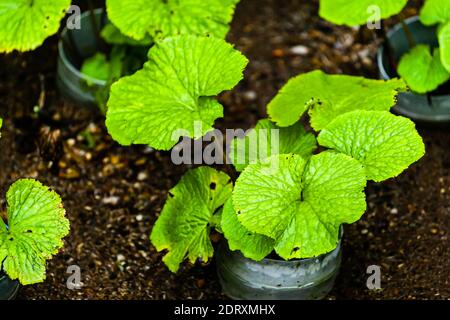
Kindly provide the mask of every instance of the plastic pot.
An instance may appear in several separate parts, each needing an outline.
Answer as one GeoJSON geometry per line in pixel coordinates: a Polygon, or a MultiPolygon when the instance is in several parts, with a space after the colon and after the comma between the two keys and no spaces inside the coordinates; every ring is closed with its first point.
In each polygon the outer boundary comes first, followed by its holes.
{"type": "MultiPolygon", "coordinates": [[[[57,85],[61,93],[66,97],[81,104],[92,105],[96,105],[95,92],[105,88],[106,81],[93,78],[81,73],[80,69],[83,61],[100,51],[96,40],[95,29],[91,16],[91,11],[82,14],[80,18],[81,20],[81,29],[77,29],[71,30],[65,27],[62,33],[58,46],[57,81],[57,85]]],[[[98,27],[101,30],[108,21],[103,9],[95,9],[94,14],[98,27]]]]}
{"type": "Polygon", "coordinates": [[[3,271],[0,271],[0,300],[12,300],[16,297],[19,290],[19,283],[20,282],[11,280],[3,271]]]}
{"type": "Polygon", "coordinates": [[[224,293],[229,297],[236,300],[315,300],[322,299],[331,291],[341,263],[341,241],[333,251],[315,258],[290,261],[267,259],[257,262],[244,257],[239,251],[231,251],[226,241],[222,241],[218,249],[216,259],[218,276],[224,293]]]}
{"type": "MultiPolygon", "coordinates": [[[[393,110],[399,114],[408,117],[417,122],[432,124],[439,124],[446,125],[450,124],[450,95],[433,95],[429,98],[425,95],[421,95],[409,92],[399,94],[397,103],[393,110]]],[[[429,27],[422,25],[418,17],[412,17],[405,21],[411,32],[417,44],[427,44],[433,47],[438,47],[437,31],[436,27],[429,27]]],[[[386,34],[391,49],[392,61],[398,64],[402,56],[410,50],[409,42],[401,24],[398,24],[386,34]]],[[[377,60],[380,76],[383,79],[387,80],[398,76],[396,68],[390,61],[386,44],[378,50],[377,60]]]]}

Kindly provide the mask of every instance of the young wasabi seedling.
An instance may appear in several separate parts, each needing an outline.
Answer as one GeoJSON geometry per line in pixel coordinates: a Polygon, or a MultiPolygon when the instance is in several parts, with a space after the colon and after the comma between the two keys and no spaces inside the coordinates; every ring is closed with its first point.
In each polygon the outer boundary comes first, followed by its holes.
{"type": "MultiPolygon", "coordinates": [[[[56,254],[63,245],[62,238],[69,234],[69,222],[65,217],[65,212],[60,198],[58,194],[44,186],[40,182],[30,179],[21,179],[12,184],[6,195],[7,208],[5,212],[0,213],[0,272],[4,272],[13,280],[17,280],[24,285],[34,284],[45,280],[46,261],[56,254]]],[[[3,122],[0,118],[0,127],[3,122]]]]}
{"type": "Polygon", "coordinates": [[[70,5],[71,0],[55,0],[51,1],[43,0],[1,0],[0,5],[0,53],[7,53],[14,50],[23,51],[28,51],[33,50],[40,46],[46,38],[54,34],[58,31],[61,21],[70,5]]]}
{"type": "MultiPolygon", "coordinates": [[[[411,31],[401,17],[404,31],[410,46],[410,51],[402,56],[397,67],[397,72],[406,82],[412,91],[420,94],[431,93],[450,80],[450,2],[446,0],[426,0],[420,12],[420,21],[426,26],[433,26],[438,25],[437,32],[439,47],[432,47],[427,44],[416,43],[414,36],[411,31]]],[[[406,5],[408,0],[391,1],[375,0],[320,0],[320,9],[319,13],[322,18],[339,25],[354,26],[366,25],[399,14],[406,5]]],[[[387,46],[388,55],[390,55],[389,44],[387,46]]],[[[387,42],[385,33],[382,34],[387,42]]],[[[386,31],[381,27],[382,32],[386,31]]]]}
{"type": "MultiPolygon", "coordinates": [[[[341,75],[328,75],[320,71],[313,71],[290,80],[268,106],[269,119],[262,119],[243,139],[237,138],[232,142],[230,158],[240,175],[235,182],[227,174],[208,167],[201,167],[188,171],[176,186],[172,189],[150,236],[151,241],[158,251],[167,251],[163,260],[171,271],[177,272],[183,260],[206,262],[214,255],[209,233],[214,229],[223,234],[232,250],[239,250],[249,259],[260,260],[275,252],[282,259],[306,258],[320,255],[336,249],[340,224],[357,222],[366,209],[364,190],[367,180],[382,181],[398,175],[424,155],[424,145],[412,122],[405,118],[395,116],[389,112],[399,92],[406,90],[406,84],[401,80],[380,81],[341,75]],[[299,121],[306,112],[310,116],[312,128],[319,134],[308,133],[299,121]],[[258,147],[268,147],[271,152],[255,153],[250,145],[251,140],[257,141],[258,147]],[[272,148],[273,136],[278,137],[277,148],[272,148]],[[318,144],[323,152],[316,154],[318,144]],[[244,161],[235,161],[241,157],[237,153],[243,155],[244,161]]],[[[149,53],[149,60],[141,71],[132,76],[123,78],[113,85],[107,116],[107,127],[113,138],[123,145],[146,144],[161,150],[170,150],[184,134],[194,139],[210,131],[214,120],[223,115],[222,108],[214,97],[222,91],[232,89],[242,77],[242,71],[247,63],[246,58],[222,40],[202,37],[183,36],[166,39],[157,43],[149,53]],[[195,122],[201,122],[205,131],[196,133],[193,128],[195,122]]]]}
{"type": "Polygon", "coordinates": [[[432,48],[431,46],[424,44],[418,44],[401,58],[398,68],[398,72],[405,80],[411,89],[416,92],[421,94],[433,92],[441,85],[450,80],[450,2],[445,0],[426,0],[426,1],[420,12],[420,21],[427,26],[433,26],[438,25],[437,32],[439,47],[432,48]]]}
{"type": "Polygon", "coordinates": [[[11,186],[6,195],[7,207],[6,213],[0,220],[0,253],[1,269],[13,280],[18,280],[23,286],[44,281],[46,276],[46,261],[56,254],[63,245],[62,238],[69,234],[69,222],[65,217],[65,212],[60,197],[39,182],[31,179],[20,179],[11,186]]]}
{"type": "Polygon", "coordinates": [[[220,38],[187,35],[167,38],[159,41],[153,46],[148,55],[149,60],[145,64],[143,69],[130,76],[122,78],[112,86],[106,118],[106,125],[111,136],[122,145],[145,144],[159,150],[169,150],[178,142],[180,137],[187,136],[191,138],[199,138],[211,130],[215,120],[223,116],[223,107],[215,97],[223,91],[232,89],[243,77],[243,70],[249,61],[229,44],[220,38]],[[201,124],[202,132],[197,132],[196,123],[201,124]]]}
{"type": "Polygon", "coordinates": [[[85,60],[81,69],[82,73],[92,77],[106,82],[106,88],[96,93],[96,99],[100,107],[104,110],[108,97],[111,85],[121,77],[132,74],[141,69],[147,58],[147,53],[149,49],[157,40],[178,35],[199,35],[212,36],[223,39],[229,31],[229,24],[233,16],[235,6],[240,0],[206,0],[202,1],[182,0],[164,0],[142,1],[128,0],[124,1],[108,0],[106,5],[109,21],[100,33],[101,37],[111,48],[107,54],[100,52],[85,60]]]}

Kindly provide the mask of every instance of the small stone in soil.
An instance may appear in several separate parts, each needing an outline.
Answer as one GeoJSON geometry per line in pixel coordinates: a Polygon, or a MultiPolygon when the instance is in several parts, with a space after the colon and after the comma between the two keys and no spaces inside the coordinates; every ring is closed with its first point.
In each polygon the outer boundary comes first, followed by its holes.
{"type": "Polygon", "coordinates": [[[309,49],[308,47],[302,45],[298,45],[291,48],[290,49],[290,53],[294,55],[298,55],[303,56],[308,54],[310,50],[309,49]]]}

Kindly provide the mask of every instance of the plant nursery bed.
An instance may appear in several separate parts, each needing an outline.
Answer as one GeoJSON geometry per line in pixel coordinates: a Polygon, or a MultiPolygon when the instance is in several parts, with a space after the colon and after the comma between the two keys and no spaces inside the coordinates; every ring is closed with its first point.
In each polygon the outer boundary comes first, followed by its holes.
{"type": "MultiPolygon", "coordinates": [[[[49,262],[46,282],[21,288],[18,299],[225,299],[221,292],[214,261],[208,266],[183,264],[177,274],[170,273],[161,260],[164,253],[158,253],[149,240],[149,235],[170,190],[189,167],[172,165],[169,152],[160,152],[144,147],[122,147],[111,139],[104,126],[104,117],[94,108],[82,107],[60,98],[55,83],[57,52],[57,37],[52,37],[39,49],[30,53],[0,55],[0,115],[4,120],[2,131],[0,163],[0,188],[4,195],[10,184],[22,177],[36,178],[62,195],[72,232],[65,239],[64,250],[49,262]],[[66,285],[70,265],[80,266],[82,287],[78,290],[69,290],[66,285]]],[[[403,174],[382,184],[370,183],[367,189],[368,210],[360,221],[344,228],[342,268],[329,299],[449,299],[450,275],[448,264],[450,260],[449,232],[450,226],[450,131],[418,128],[426,146],[426,156],[403,174]],[[367,288],[367,269],[371,264],[381,267],[381,290],[372,291],[367,288]]],[[[360,31],[331,24],[319,18],[317,1],[241,0],[228,39],[251,60],[244,79],[233,92],[222,94],[220,100],[225,107],[225,119],[218,122],[218,128],[249,128],[265,115],[265,106],[288,79],[300,73],[318,69],[331,73],[342,73],[378,78],[375,55],[381,39],[365,28],[360,31]]],[[[420,1],[415,1],[406,11],[408,15],[415,15],[420,1]]],[[[216,246],[221,237],[217,234],[211,237],[216,246]]],[[[398,21],[389,20],[388,26],[398,21]]],[[[2,198],[3,210],[7,205],[2,198]]]]}

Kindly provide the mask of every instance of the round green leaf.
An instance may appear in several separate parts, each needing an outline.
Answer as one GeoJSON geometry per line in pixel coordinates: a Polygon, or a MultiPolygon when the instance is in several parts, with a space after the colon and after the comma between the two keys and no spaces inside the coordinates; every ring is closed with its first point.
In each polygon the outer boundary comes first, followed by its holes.
{"type": "Polygon", "coordinates": [[[237,215],[233,207],[231,198],[229,199],[224,206],[222,216],[221,227],[225,237],[231,250],[238,250],[246,257],[255,261],[259,261],[267,257],[274,249],[274,240],[268,237],[250,232],[239,222],[237,215]]]}
{"type": "Polygon", "coordinates": [[[163,38],[182,34],[201,35],[212,35],[219,38],[225,38],[229,28],[229,24],[233,16],[235,5],[240,0],[154,0],[150,1],[146,0],[107,0],[106,4],[107,8],[108,16],[115,25],[126,35],[137,40],[140,40],[149,35],[154,38],[163,38]]]}
{"type": "Polygon", "coordinates": [[[272,156],[269,163],[260,163],[248,165],[236,182],[236,186],[233,195],[233,203],[239,220],[245,228],[254,233],[270,237],[276,241],[275,250],[280,256],[285,259],[314,257],[333,250],[338,243],[339,227],[342,223],[351,223],[357,221],[365,210],[365,197],[363,192],[366,182],[364,170],[359,162],[345,155],[331,152],[325,152],[318,155],[312,156],[308,164],[302,157],[295,155],[286,155],[272,156]]]}
{"type": "Polygon", "coordinates": [[[228,175],[208,167],[202,167],[188,171],[174,188],[170,190],[168,199],[151,233],[150,240],[158,251],[169,250],[163,260],[171,272],[177,272],[182,261],[186,258],[192,263],[199,259],[206,263],[213,254],[213,248],[209,238],[210,226],[214,220],[214,213],[230,198],[233,186],[228,175]]]}
{"type": "Polygon", "coordinates": [[[42,44],[46,38],[54,34],[58,31],[61,21],[70,5],[71,0],[55,0],[51,1],[45,0],[1,0],[0,5],[0,52],[10,52],[14,50],[25,51],[33,50],[42,44]]]}
{"type": "Polygon", "coordinates": [[[131,76],[122,78],[112,86],[108,107],[106,123],[109,132],[114,139],[123,145],[138,144],[147,144],[157,149],[168,150],[175,145],[181,136],[188,136],[192,138],[198,138],[210,131],[215,120],[223,115],[223,108],[214,97],[223,91],[231,89],[243,78],[243,70],[249,61],[242,54],[223,40],[214,38],[189,36],[180,36],[159,41],[149,52],[149,61],[145,64],[143,69],[131,76]]]}
{"type": "Polygon", "coordinates": [[[108,80],[110,73],[110,64],[105,54],[101,53],[96,53],[95,55],[85,60],[83,64],[81,69],[81,73],[95,79],[106,81],[108,80]]]}
{"type": "Polygon", "coordinates": [[[363,111],[357,111],[345,114],[337,118],[324,129],[320,134],[318,138],[319,144],[343,153],[359,160],[365,169],[367,180],[382,181],[396,176],[401,173],[413,163],[417,161],[424,155],[425,151],[424,143],[415,128],[415,124],[410,120],[406,118],[393,115],[389,112],[363,111]]]}
{"type": "Polygon", "coordinates": [[[316,140],[314,135],[306,132],[302,124],[299,122],[289,127],[279,127],[269,120],[264,119],[257,122],[255,129],[250,130],[244,138],[235,138],[231,144],[230,149],[230,158],[237,171],[242,171],[250,163],[255,163],[276,154],[288,154],[290,153],[297,154],[305,158],[309,158],[317,147],[316,140]]]}
{"type": "Polygon", "coordinates": [[[322,18],[339,25],[346,25],[351,27],[377,21],[388,18],[401,12],[407,3],[407,0],[320,0],[320,7],[319,14],[322,18]],[[376,18],[376,13],[379,12],[380,16],[376,18]],[[376,7],[380,11],[373,11],[376,7]]]}
{"type": "Polygon", "coordinates": [[[450,21],[450,2],[447,0],[426,0],[425,3],[420,12],[420,18],[421,22],[425,25],[434,25],[440,23],[445,23],[450,21]]]}
{"type": "Polygon", "coordinates": [[[450,74],[450,21],[447,23],[442,25],[442,26],[439,31],[439,36],[440,52],[441,60],[442,64],[449,74],[450,74]]]}
{"type": "Polygon", "coordinates": [[[62,238],[69,234],[69,221],[64,217],[65,213],[60,197],[54,192],[35,180],[23,179],[14,183],[7,192],[7,225],[0,218],[0,259],[3,263],[3,269],[11,279],[17,279],[24,285],[42,282],[45,278],[45,268],[46,260],[51,258],[63,245],[62,238]]]}
{"type": "Polygon", "coordinates": [[[322,129],[335,118],[344,113],[356,110],[381,110],[386,111],[395,105],[398,93],[406,90],[406,84],[401,79],[395,79],[388,81],[367,79],[360,77],[341,75],[329,75],[319,70],[303,74],[292,79],[283,87],[275,98],[268,104],[268,112],[272,121],[283,127],[296,123],[308,108],[311,119],[311,125],[317,131],[322,129]]]}
{"type": "Polygon", "coordinates": [[[450,74],[444,67],[441,61],[440,48],[435,48],[432,53],[430,46],[426,45],[418,45],[402,57],[398,67],[398,73],[406,82],[412,91],[422,94],[433,91],[450,79],[450,74]]]}

